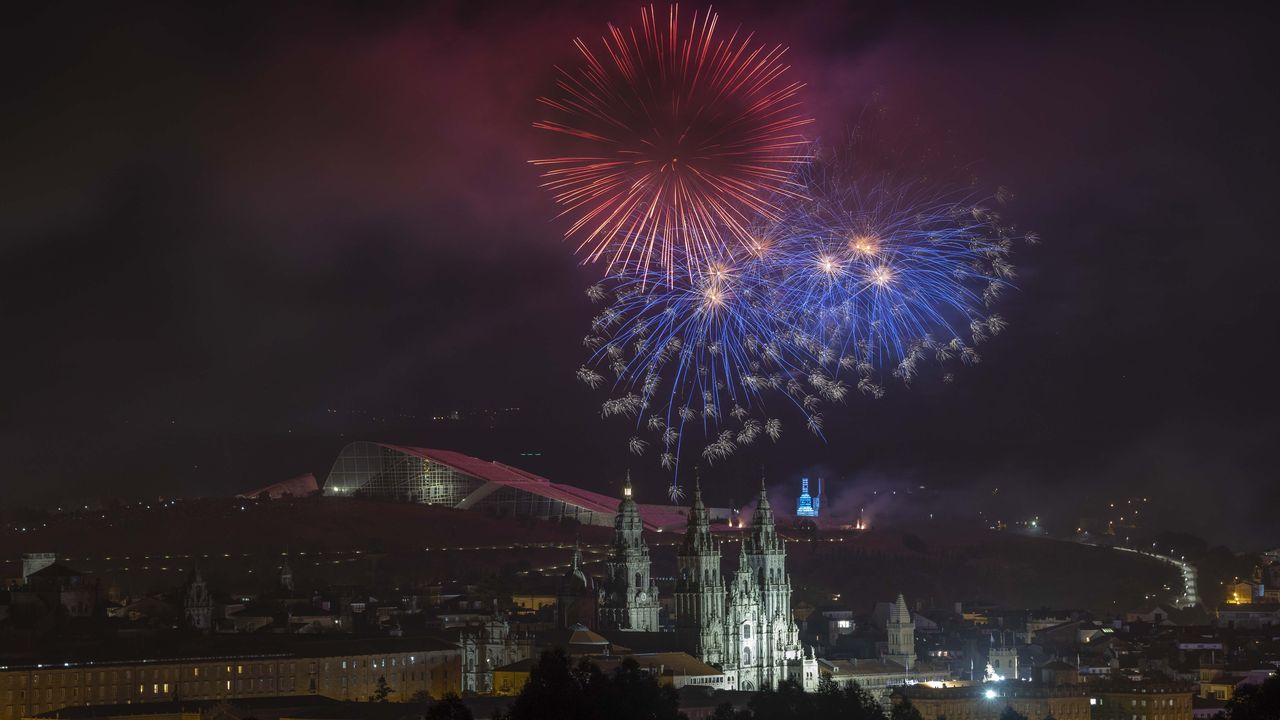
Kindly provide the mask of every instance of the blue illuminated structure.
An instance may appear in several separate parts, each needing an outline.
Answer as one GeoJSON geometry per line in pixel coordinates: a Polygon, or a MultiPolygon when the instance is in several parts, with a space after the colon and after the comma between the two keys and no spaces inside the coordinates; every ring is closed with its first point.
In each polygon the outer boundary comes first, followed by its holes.
{"type": "Polygon", "coordinates": [[[821,478],[818,482],[818,491],[816,497],[811,497],[809,493],[809,482],[808,478],[802,478],[802,491],[797,501],[796,517],[814,518],[818,517],[820,509],[821,497],[821,478]]]}

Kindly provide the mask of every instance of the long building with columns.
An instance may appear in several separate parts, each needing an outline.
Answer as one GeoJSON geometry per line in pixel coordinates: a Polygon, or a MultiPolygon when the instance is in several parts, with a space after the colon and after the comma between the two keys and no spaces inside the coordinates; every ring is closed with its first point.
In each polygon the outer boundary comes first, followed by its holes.
{"type": "Polygon", "coordinates": [[[406,701],[419,691],[438,697],[462,691],[461,653],[458,645],[434,638],[322,639],[292,642],[285,651],[219,652],[171,657],[161,655],[124,659],[67,660],[0,666],[0,720],[18,720],[39,714],[79,706],[161,703],[176,701],[225,701],[282,696],[323,696],[339,700],[369,701],[382,678],[391,689],[389,701],[406,701]]]}

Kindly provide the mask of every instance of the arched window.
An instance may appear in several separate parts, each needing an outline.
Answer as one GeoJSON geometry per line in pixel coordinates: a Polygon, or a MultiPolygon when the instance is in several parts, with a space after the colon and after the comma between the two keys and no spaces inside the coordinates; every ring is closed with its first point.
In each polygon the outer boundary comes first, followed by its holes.
{"type": "Polygon", "coordinates": [[[743,625],[742,630],[742,636],[744,640],[751,638],[751,627],[749,623],[743,625]]]}
{"type": "Polygon", "coordinates": [[[752,657],[751,653],[751,649],[748,647],[744,647],[742,653],[742,664],[745,666],[751,664],[752,657]]]}

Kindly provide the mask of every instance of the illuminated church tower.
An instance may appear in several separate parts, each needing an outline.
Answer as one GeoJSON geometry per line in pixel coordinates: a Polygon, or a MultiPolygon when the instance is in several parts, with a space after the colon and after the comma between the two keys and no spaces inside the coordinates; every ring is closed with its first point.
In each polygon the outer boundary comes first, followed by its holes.
{"type": "Polygon", "coordinates": [[[643,526],[628,472],[623,489],[623,494],[615,519],[615,533],[610,555],[606,563],[606,572],[599,604],[599,622],[601,629],[645,631],[657,631],[659,610],[657,587],[650,575],[650,553],[642,538],[643,526]]]}
{"type": "Polygon", "coordinates": [[[807,691],[816,690],[818,679],[817,660],[800,645],[798,628],[792,618],[790,581],[785,571],[785,546],[777,531],[762,479],[761,491],[749,534],[738,545],[738,566],[727,583],[720,573],[721,549],[710,531],[708,515],[701,496],[700,488],[696,488],[687,531],[679,552],[676,604],[680,629],[696,634],[695,649],[701,661],[718,666],[726,676],[728,689],[752,691],[775,686],[783,680],[794,679],[807,691]]]}
{"type": "Polygon", "coordinates": [[[898,663],[909,671],[914,667],[916,655],[914,637],[915,625],[908,609],[903,595],[900,593],[891,611],[886,625],[888,644],[885,659],[898,663]]]}
{"type": "Polygon", "coordinates": [[[711,535],[709,515],[703,501],[699,483],[695,483],[693,504],[689,512],[686,533],[677,555],[678,575],[675,593],[675,608],[678,630],[697,634],[694,651],[708,664],[722,664],[724,650],[721,621],[725,608],[726,591],[721,574],[721,556],[719,542],[711,535]]]}
{"type": "Polygon", "coordinates": [[[809,489],[809,482],[808,478],[802,478],[802,491],[797,501],[796,518],[817,518],[820,512],[821,498],[821,478],[819,478],[818,485],[818,491],[816,496],[810,496],[809,489]]]}
{"type": "MultiPolygon", "coordinates": [[[[750,581],[750,593],[757,605],[756,650],[758,661],[755,668],[744,667],[744,680],[754,680],[755,688],[772,687],[785,678],[787,662],[800,658],[801,652],[797,627],[792,618],[790,581],[785,569],[785,542],[778,536],[765,485],[762,477],[760,494],[752,520],[750,533],[743,543],[739,576],[750,581]]],[[[730,604],[731,608],[746,590],[746,585],[735,576],[730,604]]],[[[748,646],[745,636],[742,641],[748,646]]]]}
{"type": "Polygon", "coordinates": [[[189,628],[204,633],[210,632],[212,628],[212,599],[206,583],[197,567],[193,566],[186,588],[186,595],[183,602],[183,607],[186,623],[189,628]]]}

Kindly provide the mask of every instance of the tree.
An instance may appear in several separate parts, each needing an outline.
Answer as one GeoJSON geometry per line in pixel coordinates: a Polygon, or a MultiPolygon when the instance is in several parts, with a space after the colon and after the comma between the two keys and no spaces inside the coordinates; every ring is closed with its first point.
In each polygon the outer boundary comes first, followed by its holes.
{"type": "Polygon", "coordinates": [[[457,695],[450,693],[440,700],[430,705],[425,715],[426,720],[473,720],[473,714],[457,695]]]}
{"type": "Polygon", "coordinates": [[[739,710],[735,709],[732,703],[726,701],[716,707],[709,720],[753,720],[749,710],[739,710]]]}
{"type": "MultiPolygon", "coordinates": [[[[717,708],[712,720],[889,720],[879,702],[854,682],[844,688],[825,676],[820,679],[816,693],[806,693],[800,684],[791,680],[780,682],[776,688],[766,688],[754,694],[749,702],[748,710],[734,711],[728,702],[717,708]]],[[[921,720],[918,713],[906,703],[910,712],[898,720],[921,720]]]]}
{"type": "Polygon", "coordinates": [[[814,706],[815,716],[821,718],[838,718],[842,720],[885,720],[886,716],[881,705],[874,697],[854,681],[844,688],[833,681],[828,675],[820,679],[817,692],[814,697],[814,706]]]}
{"type": "Polygon", "coordinates": [[[1028,720],[1028,718],[1024,715],[1015,710],[1012,706],[1006,706],[1000,716],[1000,720],[1028,720]]]}
{"type": "Polygon", "coordinates": [[[370,697],[370,701],[384,703],[388,701],[388,697],[394,690],[387,683],[385,676],[379,676],[377,680],[377,684],[373,694],[370,697]]]}
{"type": "Polygon", "coordinates": [[[765,688],[755,694],[749,702],[750,715],[757,720],[807,720],[815,717],[815,697],[805,693],[799,683],[791,680],[779,682],[776,688],[765,688]]]}
{"type": "Polygon", "coordinates": [[[678,697],[671,687],[662,687],[632,659],[627,658],[611,673],[603,673],[599,667],[585,660],[574,666],[562,650],[544,653],[531,669],[529,680],[511,707],[507,720],[542,720],[547,717],[568,720],[595,720],[602,717],[611,720],[680,720],[678,697]]]}
{"type": "Polygon", "coordinates": [[[1224,711],[1227,720],[1275,720],[1280,717],[1280,676],[1272,676],[1260,685],[1244,685],[1237,688],[1232,698],[1228,703],[1224,711]]]}
{"type": "Polygon", "coordinates": [[[900,702],[894,704],[890,714],[890,720],[923,720],[921,713],[907,698],[903,698],[900,702]]]}

